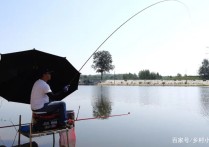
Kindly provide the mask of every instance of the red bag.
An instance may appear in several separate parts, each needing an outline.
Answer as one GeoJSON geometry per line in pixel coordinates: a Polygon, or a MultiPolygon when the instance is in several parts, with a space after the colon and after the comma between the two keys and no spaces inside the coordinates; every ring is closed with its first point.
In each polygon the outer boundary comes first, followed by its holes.
{"type": "Polygon", "coordinates": [[[76,147],[75,144],[76,146],[76,141],[75,128],[74,127],[70,129],[69,128],[68,132],[64,132],[66,131],[60,133],[60,140],[59,141],[60,147],[69,147],[67,146],[72,147],[76,147]]]}

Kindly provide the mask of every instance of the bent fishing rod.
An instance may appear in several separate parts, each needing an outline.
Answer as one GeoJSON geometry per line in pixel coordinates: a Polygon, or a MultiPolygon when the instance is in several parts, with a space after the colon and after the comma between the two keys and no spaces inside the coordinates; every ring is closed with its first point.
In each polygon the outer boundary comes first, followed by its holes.
{"type": "MultiPolygon", "coordinates": [[[[186,8],[188,7],[182,2],[178,0],[161,0],[163,1],[159,1],[150,5],[139,11],[133,15],[125,21],[118,27],[104,40],[96,49],[89,57],[84,63],[78,71],[80,72],[87,63],[92,57],[102,46],[107,40],[111,37],[123,26],[128,22],[138,15],[139,14],[152,7],[159,4],[166,2],[172,1],[177,2],[181,4],[186,8]]],[[[75,76],[71,81],[70,83],[72,83],[75,79],[77,75],[75,75],[75,76]]],[[[71,84],[67,85],[70,86],[70,85],[71,84]]]]}
{"type": "Polygon", "coordinates": [[[128,22],[139,14],[148,9],[152,7],[161,3],[172,1],[173,1],[177,2],[181,4],[185,7],[187,8],[187,6],[182,2],[178,0],[161,0],[163,1],[159,1],[150,5],[139,11],[133,15],[124,22],[118,27],[104,40],[96,49],[90,56],[86,61],[81,67],[79,70],[79,73],[82,69],[87,63],[91,58],[101,47],[110,37],[114,34],[123,26],[128,22]]]}

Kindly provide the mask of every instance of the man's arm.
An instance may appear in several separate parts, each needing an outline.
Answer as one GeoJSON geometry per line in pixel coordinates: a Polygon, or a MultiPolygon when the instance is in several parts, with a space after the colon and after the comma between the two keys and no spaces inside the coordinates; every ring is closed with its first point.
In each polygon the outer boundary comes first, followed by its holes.
{"type": "Polygon", "coordinates": [[[61,97],[65,97],[69,94],[68,87],[66,91],[66,89],[64,89],[61,91],[56,93],[50,92],[47,93],[47,96],[52,100],[56,100],[61,97]]]}
{"type": "Polygon", "coordinates": [[[55,100],[59,98],[62,94],[61,93],[63,92],[56,93],[54,94],[53,92],[49,92],[48,94],[47,92],[47,96],[48,96],[50,100],[55,100]]]}

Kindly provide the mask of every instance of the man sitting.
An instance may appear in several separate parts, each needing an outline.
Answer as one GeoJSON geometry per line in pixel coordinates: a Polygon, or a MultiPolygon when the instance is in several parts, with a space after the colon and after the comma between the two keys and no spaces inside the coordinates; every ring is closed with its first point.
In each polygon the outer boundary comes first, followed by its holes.
{"type": "Polygon", "coordinates": [[[47,69],[43,69],[45,70],[40,71],[40,77],[34,84],[32,89],[30,102],[31,106],[31,110],[35,112],[54,112],[58,110],[59,110],[60,119],[59,121],[59,125],[64,126],[68,125],[67,124],[67,121],[66,106],[65,102],[61,101],[52,101],[50,100],[55,100],[62,95],[68,95],[68,86],[65,86],[63,90],[58,93],[54,94],[51,89],[47,82],[50,80],[51,80],[51,73],[53,72],[47,69]]]}

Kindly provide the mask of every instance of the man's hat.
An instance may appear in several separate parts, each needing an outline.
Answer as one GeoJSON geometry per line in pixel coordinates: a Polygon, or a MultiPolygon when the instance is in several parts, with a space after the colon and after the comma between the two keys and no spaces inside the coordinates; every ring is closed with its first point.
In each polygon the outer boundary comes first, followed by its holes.
{"type": "Polygon", "coordinates": [[[52,74],[50,73],[53,73],[53,71],[47,68],[46,69],[42,69],[41,73],[42,71],[42,74],[48,73],[52,74]]]}
{"type": "Polygon", "coordinates": [[[43,74],[49,73],[50,74],[54,72],[55,71],[53,71],[48,68],[43,68],[39,69],[39,73],[38,71],[39,77],[42,77],[43,74]]]}

